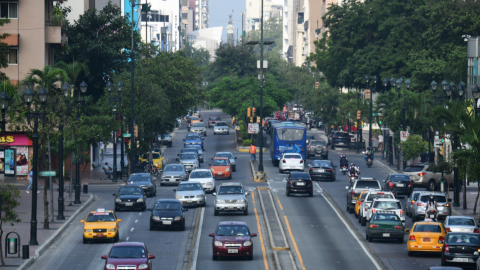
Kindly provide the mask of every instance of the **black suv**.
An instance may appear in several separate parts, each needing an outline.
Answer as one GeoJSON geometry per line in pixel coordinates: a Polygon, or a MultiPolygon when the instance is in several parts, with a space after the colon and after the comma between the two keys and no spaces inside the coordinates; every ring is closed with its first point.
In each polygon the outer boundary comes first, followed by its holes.
{"type": "Polygon", "coordinates": [[[332,151],[335,147],[344,147],[349,148],[351,139],[349,134],[345,132],[338,132],[333,134],[332,135],[331,143],[331,147],[332,151]]]}
{"type": "Polygon", "coordinates": [[[289,176],[286,183],[286,196],[290,196],[292,192],[293,193],[307,193],[311,198],[313,195],[313,184],[311,178],[309,174],[304,172],[292,172],[289,176]]]}
{"type": "Polygon", "coordinates": [[[312,140],[308,142],[307,149],[307,158],[314,157],[321,157],[321,159],[326,160],[328,159],[328,153],[327,142],[326,142],[322,140],[312,140]]]}

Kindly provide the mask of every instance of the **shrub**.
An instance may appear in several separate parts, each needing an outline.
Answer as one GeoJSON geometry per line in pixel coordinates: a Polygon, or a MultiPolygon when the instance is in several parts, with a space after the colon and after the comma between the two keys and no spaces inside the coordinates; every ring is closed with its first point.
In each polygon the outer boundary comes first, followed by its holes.
{"type": "Polygon", "coordinates": [[[242,145],[245,146],[250,146],[252,142],[252,140],[250,139],[245,139],[241,142],[243,142],[242,145]]]}

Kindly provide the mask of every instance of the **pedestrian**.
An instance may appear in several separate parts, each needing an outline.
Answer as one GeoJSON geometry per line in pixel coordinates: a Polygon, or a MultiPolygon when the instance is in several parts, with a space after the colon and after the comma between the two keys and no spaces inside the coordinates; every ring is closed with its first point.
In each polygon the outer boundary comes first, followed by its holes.
{"type": "MultiPolygon", "coordinates": [[[[30,171],[29,176],[29,184],[26,190],[26,193],[30,193],[29,190],[31,190],[32,185],[33,181],[33,167],[30,171]]],[[[41,193],[38,190],[37,188],[37,193],[41,193]]]]}
{"type": "Polygon", "coordinates": [[[384,142],[384,137],[381,133],[379,136],[378,134],[378,142],[379,140],[378,148],[379,150],[383,150],[384,142]]]}
{"type": "Polygon", "coordinates": [[[256,146],[252,143],[250,147],[251,161],[254,162],[255,162],[256,158],[256,146]]]}
{"type": "Polygon", "coordinates": [[[113,170],[109,165],[108,167],[108,162],[106,162],[104,168],[105,172],[107,175],[108,179],[110,179],[110,175],[113,175],[113,170]]]}

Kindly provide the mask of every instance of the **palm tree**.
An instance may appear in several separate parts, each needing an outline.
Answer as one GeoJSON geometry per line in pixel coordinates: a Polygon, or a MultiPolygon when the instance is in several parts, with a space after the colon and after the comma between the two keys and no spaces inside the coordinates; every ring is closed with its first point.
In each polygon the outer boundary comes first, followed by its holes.
{"type": "Polygon", "coordinates": [[[88,75],[88,68],[86,64],[79,62],[66,63],[62,61],[55,65],[63,70],[64,70],[68,78],[69,79],[65,79],[74,86],[79,85],[81,78],[82,72],[84,77],[88,75]]]}

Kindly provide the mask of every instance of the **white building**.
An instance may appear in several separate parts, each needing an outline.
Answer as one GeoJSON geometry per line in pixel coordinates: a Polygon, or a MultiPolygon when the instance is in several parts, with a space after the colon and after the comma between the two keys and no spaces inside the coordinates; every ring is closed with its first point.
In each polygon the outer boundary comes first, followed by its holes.
{"type": "Polygon", "coordinates": [[[181,24],[181,4],[180,0],[166,0],[164,1],[151,1],[150,13],[146,14],[143,11],[141,15],[140,31],[143,41],[147,43],[153,43],[160,46],[162,51],[175,51],[180,49],[180,32],[178,28],[181,24]]]}
{"type": "MultiPolygon", "coordinates": [[[[246,0],[246,14],[245,12],[246,17],[244,23],[243,21],[244,31],[247,33],[252,30],[256,30],[260,29],[261,5],[261,0],[246,0]]],[[[273,17],[278,19],[283,16],[284,0],[264,0],[263,5],[264,3],[263,12],[263,17],[264,21],[268,20],[268,19],[273,17]]]]}
{"type": "Polygon", "coordinates": [[[223,30],[223,27],[219,26],[221,27],[216,27],[201,29],[187,33],[187,41],[192,43],[194,48],[203,48],[209,51],[210,55],[210,61],[213,62],[216,57],[215,53],[221,43],[221,39],[223,30]]]}

